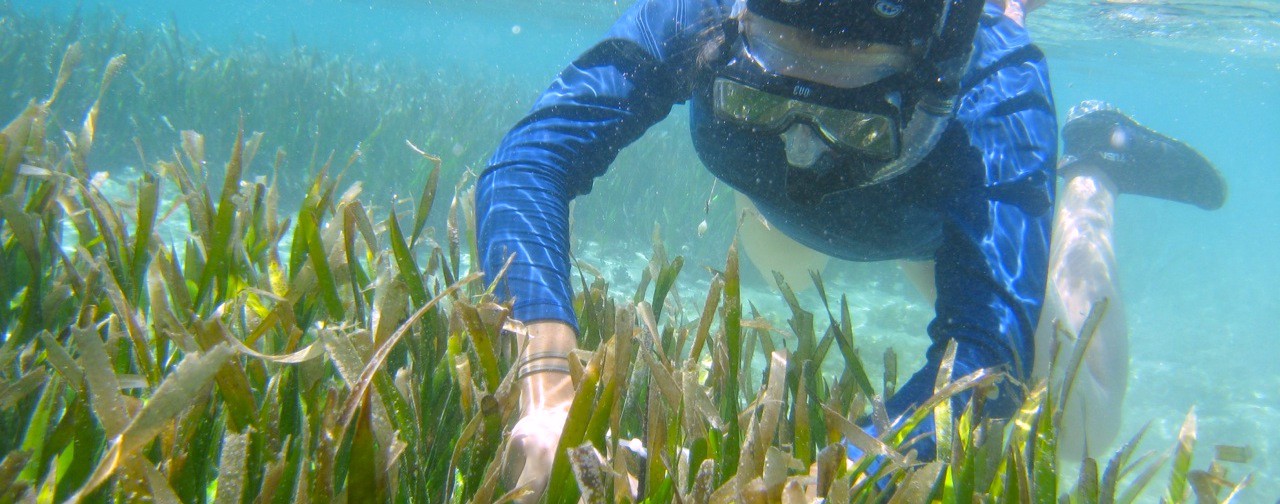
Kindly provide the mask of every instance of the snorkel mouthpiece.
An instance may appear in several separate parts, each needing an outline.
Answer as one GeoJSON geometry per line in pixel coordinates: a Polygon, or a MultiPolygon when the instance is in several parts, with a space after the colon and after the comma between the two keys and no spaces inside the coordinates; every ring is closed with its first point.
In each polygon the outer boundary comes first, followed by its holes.
{"type": "Polygon", "coordinates": [[[831,150],[819,135],[809,125],[802,123],[795,123],[780,135],[784,143],[787,162],[793,167],[806,169],[813,168],[824,153],[831,150]]]}

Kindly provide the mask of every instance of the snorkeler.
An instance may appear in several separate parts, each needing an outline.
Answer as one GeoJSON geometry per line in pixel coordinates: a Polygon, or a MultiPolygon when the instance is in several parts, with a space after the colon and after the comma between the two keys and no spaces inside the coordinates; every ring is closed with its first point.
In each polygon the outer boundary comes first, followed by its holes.
{"type": "MultiPolygon", "coordinates": [[[[517,371],[521,415],[511,434],[512,479],[541,493],[574,392],[566,360],[576,341],[569,277],[568,209],[571,198],[587,193],[620,151],[668,114],[675,103],[689,102],[694,145],[707,169],[746,197],[772,226],[806,247],[832,257],[857,261],[902,260],[930,266],[937,315],[927,330],[932,340],[925,364],[885,405],[891,418],[907,413],[930,395],[945,347],[956,341],[955,378],[986,367],[1002,370],[1018,380],[1029,380],[1046,358],[1036,359],[1035,329],[1050,319],[1079,324],[1081,298],[1114,295],[1114,257],[1110,250],[1111,203],[1118,191],[1170,197],[1212,208],[1221,198],[1182,197],[1171,184],[1187,172],[1213,172],[1211,166],[1187,162],[1186,146],[1163,138],[1107,108],[1089,109],[1067,124],[1063,173],[1069,176],[1055,221],[1057,126],[1044,57],[1018,21],[1004,15],[1005,6],[963,0],[639,0],[601,41],[566,68],[505,138],[476,185],[477,237],[485,271],[495,272],[515,256],[496,292],[514,301],[513,317],[527,324],[517,371]]],[[[1098,367],[1101,398],[1116,418],[1128,367],[1123,328],[1119,340],[1088,365],[1098,367]]],[[[1008,416],[1020,398],[1020,389],[1010,381],[986,408],[987,415],[1008,416]]],[[[915,446],[923,458],[933,457],[933,442],[927,436],[915,446]]]]}

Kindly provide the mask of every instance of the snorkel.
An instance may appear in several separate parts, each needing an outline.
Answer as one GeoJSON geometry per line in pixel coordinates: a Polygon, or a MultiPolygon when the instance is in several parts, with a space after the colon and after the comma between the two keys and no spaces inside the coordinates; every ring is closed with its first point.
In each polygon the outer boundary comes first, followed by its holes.
{"type": "Polygon", "coordinates": [[[924,159],[939,141],[955,111],[957,97],[960,91],[960,81],[968,64],[972,49],[972,42],[984,4],[984,0],[943,0],[943,9],[935,28],[935,36],[930,38],[921,62],[917,67],[917,78],[922,84],[922,93],[902,133],[901,154],[875,172],[863,187],[883,183],[904,173],[924,159]]]}
{"type": "MultiPolygon", "coordinates": [[[[918,58],[911,70],[891,80],[911,98],[904,106],[898,128],[899,148],[895,156],[872,163],[855,187],[865,187],[882,183],[901,175],[921,162],[938,143],[954,114],[962,77],[967,67],[979,18],[982,12],[984,0],[739,0],[734,10],[745,9],[756,15],[775,22],[806,30],[816,38],[892,44],[905,47],[918,58]]],[[[885,86],[873,84],[855,88],[850,91],[881,92],[885,86]]]]}

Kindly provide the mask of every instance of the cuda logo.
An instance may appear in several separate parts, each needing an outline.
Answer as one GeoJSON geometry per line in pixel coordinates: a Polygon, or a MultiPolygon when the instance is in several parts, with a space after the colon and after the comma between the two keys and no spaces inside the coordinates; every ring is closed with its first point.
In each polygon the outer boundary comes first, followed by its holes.
{"type": "Polygon", "coordinates": [[[889,18],[897,17],[903,10],[903,5],[895,0],[878,0],[875,4],[875,11],[881,16],[889,18]]]}

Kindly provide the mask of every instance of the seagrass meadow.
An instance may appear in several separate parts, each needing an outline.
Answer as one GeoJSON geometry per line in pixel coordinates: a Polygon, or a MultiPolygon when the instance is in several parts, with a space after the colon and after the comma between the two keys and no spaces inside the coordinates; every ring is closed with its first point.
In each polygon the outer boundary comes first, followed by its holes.
{"type": "MultiPolygon", "coordinates": [[[[506,437],[516,409],[513,365],[519,354],[502,330],[517,325],[489,290],[498,272],[475,271],[469,164],[483,154],[476,137],[495,140],[505,122],[461,121],[446,113],[415,114],[449,100],[410,106],[358,87],[377,85],[377,70],[352,73],[352,87],[336,94],[317,92],[360,64],[295,53],[292,60],[257,60],[195,48],[178,37],[97,28],[69,31],[9,12],[3,19],[0,58],[11,78],[4,105],[12,116],[0,137],[0,502],[509,502],[525,493],[502,482],[506,437]],[[179,126],[166,126],[156,101],[123,98],[182,81],[169,103],[204,104],[179,126]],[[314,101],[281,103],[236,94],[265,80],[314,101]],[[253,106],[314,110],[314,123],[291,124],[253,106]],[[374,173],[421,173],[394,197],[374,173]],[[134,177],[100,173],[126,156],[138,163],[134,177]],[[363,140],[340,148],[324,139],[349,133],[363,140]],[[264,134],[245,131],[245,122],[263,125],[264,134]],[[285,184],[302,196],[283,197],[285,184]]],[[[772,324],[744,303],[737,247],[729,245],[718,268],[687,272],[684,258],[655,240],[634,288],[623,292],[585,261],[575,270],[581,349],[570,362],[577,389],[545,499],[549,502],[1017,502],[1229,501],[1250,483],[1232,466],[1251,457],[1245,447],[1217,446],[1214,460],[1195,469],[1196,415],[1189,412],[1173,446],[1152,452],[1140,446],[1141,432],[1105,461],[1086,460],[1067,480],[1056,453],[1057,423],[1090,328],[1058,338],[1070,356],[1062,383],[1020,384],[1026,400],[1010,420],[982,419],[983,399],[1008,377],[988,370],[953,379],[945,362],[933,397],[907,419],[891,424],[881,406],[897,385],[896,357],[884,355],[880,377],[869,373],[858,343],[850,300],[811,278],[822,304],[810,312],[779,279],[786,326],[772,324]],[[930,417],[937,421],[939,458],[925,463],[911,449],[910,430],[930,417]],[[707,290],[692,301],[672,302],[683,279],[707,275],[707,290]],[[846,463],[843,439],[878,457],[846,463]],[[874,439],[855,426],[865,418],[881,427],[874,439]]],[[[714,204],[699,187],[694,213],[714,204]]],[[[408,88],[403,99],[440,95],[408,88]]],[[[480,93],[461,84],[445,92],[480,93]]]]}
{"type": "MultiPolygon", "coordinates": [[[[307,170],[322,165],[328,156],[359,154],[347,168],[348,178],[360,180],[369,194],[409,196],[401,188],[423,185],[430,164],[405,145],[406,138],[442,159],[442,181],[458,181],[465,171],[478,171],[507,129],[526,112],[541,89],[498,72],[423,65],[407,61],[365,61],[297,45],[282,50],[253,39],[230,47],[214,48],[197,37],[185,35],[176,22],[139,30],[111,11],[79,11],[69,20],[24,13],[6,1],[0,1],[0,60],[5,67],[0,118],[18,114],[29,98],[45,94],[65,48],[78,40],[84,61],[105,61],[117,54],[127,54],[131,63],[122,70],[121,83],[101,99],[95,169],[115,173],[149,162],[138,153],[167,153],[183,130],[200,130],[208,138],[210,152],[229,152],[238,122],[269,135],[267,146],[286,152],[293,166],[277,180],[283,200],[296,206],[310,181],[307,170]]],[[[677,148],[687,134],[656,134],[630,148],[619,158],[620,171],[650,171],[656,158],[680,169],[687,182],[674,189],[660,179],[609,176],[596,183],[596,191],[612,194],[609,205],[587,198],[575,214],[575,230],[584,236],[630,249],[647,249],[652,225],[660,225],[669,241],[689,241],[697,237],[696,224],[676,216],[705,215],[712,220],[708,239],[727,244],[732,233],[732,198],[725,198],[691,152],[677,148]],[[632,240],[613,232],[619,222],[645,223],[632,240]],[[658,196],[669,203],[651,205],[658,196]]],[[[75,129],[84,112],[76,108],[97,98],[96,78],[88,66],[76,66],[60,101],[53,104],[50,121],[55,130],[75,129]]],[[[269,175],[269,162],[244,167],[248,174],[269,175]]],[[[440,201],[432,214],[444,215],[446,202],[440,201]]]]}

